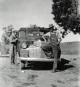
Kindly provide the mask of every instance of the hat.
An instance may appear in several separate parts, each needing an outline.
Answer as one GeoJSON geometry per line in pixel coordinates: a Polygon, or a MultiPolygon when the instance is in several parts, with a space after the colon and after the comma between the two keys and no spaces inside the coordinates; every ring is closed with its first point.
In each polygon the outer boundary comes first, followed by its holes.
{"type": "Polygon", "coordinates": [[[13,29],[12,32],[17,32],[17,30],[15,29],[13,29]]]}
{"type": "Polygon", "coordinates": [[[13,25],[9,25],[8,28],[9,29],[13,29],[13,25]]]}
{"type": "Polygon", "coordinates": [[[7,28],[6,31],[7,32],[12,32],[12,30],[7,28]]]}

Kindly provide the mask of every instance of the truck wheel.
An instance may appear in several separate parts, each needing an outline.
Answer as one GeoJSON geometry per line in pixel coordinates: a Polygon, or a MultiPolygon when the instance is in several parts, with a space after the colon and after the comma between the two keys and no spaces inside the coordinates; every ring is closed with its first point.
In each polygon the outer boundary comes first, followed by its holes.
{"type": "Polygon", "coordinates": [[[25,63],[23,62],[21,62],[21,69],[23,69],[25,67],[25,63]]]}
{"type": "Polygon", "coordinates": [[[28,67],[28,63],[29,64],[27,60],[25,63],[25,67],[28,67]]]}

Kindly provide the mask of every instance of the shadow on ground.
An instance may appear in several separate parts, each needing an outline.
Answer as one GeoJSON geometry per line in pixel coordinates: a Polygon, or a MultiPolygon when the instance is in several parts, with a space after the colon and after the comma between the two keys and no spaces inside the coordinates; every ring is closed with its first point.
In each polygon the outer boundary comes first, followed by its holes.
{"type": "Polygon", "coordinates": [[[64,70],[74,67],[74,66],[70,64],[70,61],[63,58],[62,58],[60,63],[58,65],[58,70],[64,71],[64,70]]]}
{"type": "MultiPolygon", "coordinates": [[[[51,70],[53,67],[53,62],[45,62],[47,63],[43,62],[29,62],[28,66],[26,68],[26,66],[21,69],[25,69],[23,70],[27,69],[38,70],[51,70]]],[[[73,65],[69,64],[70,61],[63,58],[61,58],[61,62],[58,63],[58,68],[56,68],[60,71],[63,71],[69,68],[75,67],[73,65]]]]}

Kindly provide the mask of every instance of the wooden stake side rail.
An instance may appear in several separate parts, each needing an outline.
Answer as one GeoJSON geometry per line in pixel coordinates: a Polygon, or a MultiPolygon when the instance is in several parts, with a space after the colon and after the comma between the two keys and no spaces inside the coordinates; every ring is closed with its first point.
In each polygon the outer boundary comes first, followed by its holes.
{"type": "Polygon", "coordinates": [[[20,61],[35,61],[48,62],[53,62],[54,60],[55,59],[43,58],[35,58],[27,57],[29,58],[19,57],[20,59],[20,61]]]}

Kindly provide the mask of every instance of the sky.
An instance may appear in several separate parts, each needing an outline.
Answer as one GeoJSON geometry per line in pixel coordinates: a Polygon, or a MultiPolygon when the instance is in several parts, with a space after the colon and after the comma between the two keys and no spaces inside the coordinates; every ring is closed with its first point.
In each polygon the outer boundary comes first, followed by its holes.
{"type": "Polygon", "coordinates": [[[53,17],[51,13],[52,9],[51,10],[52,5],[50,4],[52,4],[52,0],[0,0],[0,26],[3,27],[1,26],[6,26],[10,24],[12,24],[17,28],[21,27],[22,26],[29,26],[31,24],[36,24],[40,26],[48,27],[49,24],[52,23],[53,20],[52,19],[53,17]]]}
{"type": "Polygon", "coordinates": [[[52,19],[53,17],[51,13],[52,9],[51,8],[52,0],[0,0],[0,39],[2,35],[2,32],[3,34],[2,28],[7,26],[11,24],[15,27],[13,28],[19,29],[21,27],[26,27],[30,25],[31,24],[35,24],[39,26],[49,27],[47,26],[51,23],[52,23],[53,20],[52,19]]]}
{"type": "MultiPolygon", "coordinates": [[[[0,0],[0,39],[3,32],[2,29],[2,27],[5,27],[11,24],[13,25],[15,29],[19,29],[21,27],[26,27],[30,25],[31,24],[35,24],[39,26],[48,27],[50,23],[51,24],[53,23],[55,25],[57,24],[53,21],[53,17],[55,17],[51,14],[52,8],[52,0],[0,0]]],[[[58,24],[57,27],[59,28],[58,24]]],[[[80,0],[78,0],[79,1],[80,3],[80,0]]],[[[80,11],[79,8],[78,10],[80,11]]]]}

